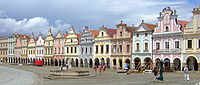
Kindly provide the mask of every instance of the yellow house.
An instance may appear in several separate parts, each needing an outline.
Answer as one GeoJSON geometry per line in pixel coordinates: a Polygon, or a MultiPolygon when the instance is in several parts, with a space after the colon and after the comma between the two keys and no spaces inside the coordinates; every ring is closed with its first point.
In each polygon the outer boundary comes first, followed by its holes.
{"type": "Polygon", "coordinates": [[[95,66],[102,65],[106,65],[108,68],[113,66],[112,65],[111,63],[113,63],[109,61],[113,60],[111,58],[111,47],[112,43],[113,35],[116,34],[117,30],[115,29],[109,29],[103,26],[103,27],[100,28],[98,36],[95,38],[93,58],[94,64],[95,66]]]}
{"type": "Polygon", "coordinates": [[[79,42],[78,42],[80,34],[76,34],[74,30],[74,29],[73,25],[70,29],[69,34],[67,35],[63,35],[66,37],[65,42],[65,61],[66,59],[67,63],[69,63],[73,66],[74,66],[78,67],[79,65],[79,59],[78,55],[79,57],[78,52],[79,54],[78,50],[78,46],[79,42]]]}
{"type": "Polygon", "coordinates": [[[49,28],[46,39],[45,40],[44,49],[45,47],[45,56],[44,57],[47,65],[53,65],[54,64],[53,61],[53,52],[54,40],[51,30],[51,28],[49,28]]]}
{"type": "Polygon", "coordinates": [[[35,56],[36,52],[35,54],[36,50],[35,52],[36,47],[34,46],[36,46],[34,38],[34,34],[32,32],[31,39],[29,40],[28,47],[28,57],[31,61],[32,62],[34,61],[32,60],[36,57],[35,56]]]}
{"type": "Polygon", "coordinates": [[[184,30],[184,35],[183,33],[184,38],[184,42],[183,55],[183,64],[187,64],[189,66],[189,70],[193,70],[197,71],[200,67],[199,64],[200,66],[200,7],[196,8],[194,8],[192,12],[193,14],[191,21],[187,24],[185,29],[184,30]]]}
{"type": "Polygon", "coordinates": [[[0,62],[8,63],[6,62],[10,61],[6,58],[8,53],[7,50],[8,48],[7,47],[8,37],[1,37],[0,40],[0,60],[1,58],[0,62]]]}

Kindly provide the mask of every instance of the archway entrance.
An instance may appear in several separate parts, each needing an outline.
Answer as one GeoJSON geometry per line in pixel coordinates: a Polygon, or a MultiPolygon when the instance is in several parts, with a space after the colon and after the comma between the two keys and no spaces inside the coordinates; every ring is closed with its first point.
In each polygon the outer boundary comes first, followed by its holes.
{"type": "Polygon", "coordinates": [[[191,56],[189,57],[188,57],[186,62],[188,66],[189,70],[196,71],[198,71],[198,66],[197,59],[195,57],[191,56]]]}
{"type": "Polygon", "coordinates": [[[93,66],[93,62],[91,58],[89,61],[89,67],[92,68],[93,66]]]}
{"type": "Polygon", "coordinates": [[[113,59],[113,68],[116,69],[116,59],[113,59]]]}
{"type": "Polygon", "coordinates": [[[136,70],[140,70],[141,64],[141,59],[140,58],[136,58],[134,59],[135,67],[136,70]]]}
{"type": "Polygon", "coordinates": [[[165,71],[169,71],[170,69],[170,59],[166,58],[165,60],[164,58],[164,63],[165,71]]]}
{"type": "Polygon", "coordinates": [[[105,65],[105,61],[104,58],[101,58],[101,65],[105,65]]]}
{"type": "Polygon", "coordinates": [[[75,63],[73,58],[71,58],[71,63],[72,67],[75,67],[75,63]]]}
{"type": "Polygon", "coordinates": [[[179,58],[175,58],[173,61],[174,66],[174,70],[179,71],[181,70],[181,62],[179,58]]]}
{"type": "Polygon", "coordinates": [[[77,57],[76,59],[76,66],[77,68],[79,63],[77,57]]]}
{"type": "Polygon", "coordinates": [[[122,64],[123,66],[122,60],[123,59],[119,59],[119,69],[122,69],[122,64]]]}
{"type": "Polygon", "coordinates": [[[110,68],[110,59],[108,57],[106,60],[106,63],[107,61],[106,66],[108,68],[110,68]]]}
{"type": "Polygon", "coordinates": [[[83,67],[83,59],[81,57],[80,62],[80,67],[83,67]]]}
{"type": "Polygon", "coordinates": [[[154,69],[153,68],[153,62],[151,58],[148,57],[144,59],[145,69],[150,70],[154,69]]]}
{"type": "Polygon", "coordinates": [[[126,59],[125,62],[127,65],[128,63],[128,69],[130,69],[130,59],[126,59]]]}
{"type": "Polygon", "coordinates": [[[88,63],[87,59],[84,59],[85,67],[88,68],[88,63]]]}
{"type": "Polygon", "coordinates": [[[56,58],[55,61],[55,66],[58,66],[58,62],[56,58]]]}
{"type": "Polygon", "coordinates": [[[99,67],[98,66],[100,65],[99,60],[98,58],[95,58],[94,62],[95,60],[95,66],[99,67]]]}

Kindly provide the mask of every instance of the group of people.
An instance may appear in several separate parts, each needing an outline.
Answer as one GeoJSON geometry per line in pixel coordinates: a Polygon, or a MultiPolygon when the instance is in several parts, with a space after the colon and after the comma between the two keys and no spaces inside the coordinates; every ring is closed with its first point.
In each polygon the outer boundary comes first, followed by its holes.
{"type": "MultiPolygon", "coordinates": [[[[189,81],[189,74],[188,69],[188,65],[185,65],[183,71],[184,69],[184,81],[189,81]]],[[[154,80],[155,82],[158,78],[159,68],[158,67],[154,67],[153,71],[154,73],[154,80]]]]}
{"type": "Polygon", "coordinates": [[[94,71],[96,72],[97,70],[98,68],[101,76],[102,72],[106,71],[106,66],[104,65],[100,65],[97,67],[98,66],[94,66],[94,71]]]}

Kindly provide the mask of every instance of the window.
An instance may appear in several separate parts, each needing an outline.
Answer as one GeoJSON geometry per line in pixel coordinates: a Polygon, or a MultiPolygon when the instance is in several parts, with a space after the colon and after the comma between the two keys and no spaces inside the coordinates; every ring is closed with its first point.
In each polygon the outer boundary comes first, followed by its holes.
{"type": "Polygon", "coordinates": [[[139,43],[136,43],[136,50],[139,50],[139,43]]]}
{"type": "Polygon", "coordinates": [[[119,50],[121,54],[122,52],[122,45],[119,45],[119,50]]]}
{"type": "Polygon", "coordinates": [[[109,53],[109,45],[106,45],[106,53],[109,53]]]}
{"type": "Polygon", "coordinates": [[[179,41],[175,41],[175,48],[179,48],[179,41]]]}
{"type": "Polygon", "coordinates": [[[71,47],[71,53],[73,53],[73,47],[71,47]]]}
{"type": "Polygon", "coordinates": [[[148,48],[148,43],[145,43],[145,49],[147,52],[148,48]]]}
{"type": "Polygon", "coordinates": [[[58,49],[58,54],[60,54],[60,46],[58,49]]]}
{"type": "Polygon", "coordinates": [[[104,49],[102,44],[101,47],[101,53],[103,53],[103,49],[104,49]]]}
{"type": "Polygon", "coordinates": [[[120,32],[120,36],[122,36],[122,32],[120,32]]]}
{"type": "Polygon", "coordinates": [[[169,32],[169,27],[167,26],[166,25],[165,32],[169,32]]]}
{"type": "Polygon", "coordinates": [[[90,54],[92,54],[92,47],[90,47],[90,54]]]}
{"type": "Polygon", "coordinates": [[[85,47],[86,51],[85,54],[89,53],[88,52],[87,46],[86,49],[85,47]]]}
{"type": "Polygon", "coordinates": [[[81,54],[83,54],[84,50],[83,46],[81,49],[81,54]]]}
{"type": "Polygon", "coordinates": [[[75,53],[77,53],[77,47],[75,47],[75,53]]]}
{"type": "Polygon", "coordinates": [[[198,41],[198,48],[200,48],[200,38],[198,41]]]}
{"type": "Polygon", "coordinates": [[[56,55],[56,47],[54,52],[55,52],[56,55]]]}
{"type": "Polygon", "coordinates": [[[139,34],[136,34],[137,37],[139,37],[139,34]]]}
{"type": "Polygon", "coordinates": [[[127,45],[127,52],[130,52],[130,45],[127,45]]]}
{"type": "Polygon", "coordinates": [[[98,52],[98,45],[96,45],[96,55],[98,52]]]}
{"type": "Polygon", "coordinates": [[[192,48],[192,40],[188,40],[188,48],[192,48]]]}
{"type": "Polygon", "coordinates": [[[113,48],[114,48],[113,51],[115,54],[116,50],[116,45],[114,45],[113,48]]]}
{"type": "Polygon", "coordinates": [[[159,50],[160,48],[160,43],[158,41],[156,44],[156,50],[159,50]]]}
{"type": "Polygon", "coordinates": [[[71,44],[73,41],[73,39],[71,39],[71,44]]]}
{"type": "Polygon", "coordinates": [[[103,37],[104,35],[103,31],[102,33],[101,33],[103,37]]]}
{"type": "Polygon", "coordinates": [[[64,54],[64,47],[62,47],[62,54],[64,54]]]}
{"type": "Polygon", "coordinates": [[[169,49],[169,42],[165,42],[165,49],[169,49]]]}
{"type": "Polygon", "coordinates": [[[67,53],[69,53],[69,47],[67,47],[66,51],[67,49],[67,53]]]}
{"type": "Polygon", "coordinates": [[[148,33],[145,33],[145,37],[149,36],[148,35],[148,33]]]}

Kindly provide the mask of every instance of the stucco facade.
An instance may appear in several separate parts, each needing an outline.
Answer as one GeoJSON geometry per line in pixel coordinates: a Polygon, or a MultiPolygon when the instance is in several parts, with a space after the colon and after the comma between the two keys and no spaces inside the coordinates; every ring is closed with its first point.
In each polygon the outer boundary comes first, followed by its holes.
{"type": "Polygon", "coordinates": [[[54,42],[54,38],[50,28],[49,28],[46,38],[44,41],[44,45],[45,53],[44,51],[45,55],[44,54],[45,61],[47,61],[47,65],[53,65],[54,64],[53,61],[53,50],[54,42]]]}
{"type": "Polygon", "coordinates": [[[74,66],[78,67],[80,62],[78,61],[80,60],[79,55],[79,50],[78,49],[79,45],[78,47],[79,43],[79,38],[80,34],[76,34],[74,30],[74,29],[73,25],[70,29],[68,36],[66,36],[65,45],[65,61],[66,59],[67,63],[71,63],[72,66],[74,66]]]}
{"type": "Polygon", "coordinates": [[[7,45],[8,39],[8,37],[1,37],[0,40],[0,55],[1,61],[5,63],[9,61],[6,59],[8,52],[7,53],[8,49],[7,45]]]}
{"type": "Polygon", "coordinates": [[[42,36],[42,34],[39,34],[38,38],[36,40],[36,54],[35,58],[42,59],[44,58],[45,51],[44,46],[44,40],[42,36]]]}
{"type": "Polygon", "coordinates": [[[200,69],[200,7],[196,7],[198,8],[194,8],[192,12],[193,14],[191,21],[187,24],[185,29],[184,32],[183,37],[184,35],[184,41],[183,56],[183,63],[188,65],[189,66],[189,70],[196,70],[196,71],[200,69]]]}
{"type": "Polygon", "coordinates": [[[152,36],[154,29],[157,26],[153,24],[151,24],[145,23],[142,19],[142,22],[136,29],[133,33],[133,41],[132,56],[133,68],[136,69],[140,69],[142,70],[141,66],[144,67],[144,68],[150,70],[148,69],[153,69],[152,67],[153,63],[152,58],[153,60],[152,51],[152,36]]]}
{"type": "Polygon", "coordinates": [[[112,52],[111,56],[111,60],[113,68],[116,69],[114,68],[119,69],[124,69],[125,63],[130,64],[128,65],[132,66],[132,62],[131,64],[132,58],[131,60],[132,52],[132,33],[135,29],[137,27],[131,27],[126,25],[128,24],[126,24],[121,21],[121,23],[116,25],[117,29],[116,34],[113,35],[112,43],[111,48],[111,52],[112,52]]]}
{"type": "Polygon", "coordinates": [[[176,14],[176,10],[171,10],[170,7],[165,7],[161,13],[160,11],[160,16],[158,18],[158,25],[155,29],[153,35],[153,59],[154,63],[158,63],[156,62],[162,60],[164,61],[164,70],[167,71],[174,69],[175,70],[181,70],[182,63],[181,65],[182,58],[183,40],[182,33],[182,29],[180,24],[179,24],[177,19],[178,15],[176,14]]]}
{"type": "Polygon", "coordinates": [[[86,26],[82,29],[81,36],[79,42],[79,52],[80,62],[80,66],[85,67],[92,67],[94,66],[93,63],[94,65],[93,61],[94,63],[93,59],[94,43],[94,39],[98,34],[99,31],[95,30],[91,30],[86,26]]]}
{"type": "Polygon", "coordinates": [[[32,33],[31,37],[28,43],[28,48],[27,52],[28,50],[28,55],[27,55],[29,59],[37,58],[35,57],[36,53],[36,43],[34,38],[34,34],[32,33]]]}
{"type": "Polygon", "coordinates": [[[54,54],[53,58],[57,61],[55,62],[59,62],[58,65],[58,66],[61,65],[61,61],[63,65],[64,63],[64,46],[65,38],[63,34],[59,31],[56,35],[54,39],[54,48],[53,46],[54,50],[54,54]]]}
{"type": "Polygon", "coordinates": [[[113,36],[117,31],[116,29],[109,29],[103,26],[103,28],[102,26],[99,30],[99,33],[95,39],[94,48],[94,53],[93,57],[95,66],[101,65],[105,65],[109,68],[114,66],[112,66],[111,57],[111,53],[112,55],[111,50],[113,48],[111,48],[113,36]]]}

